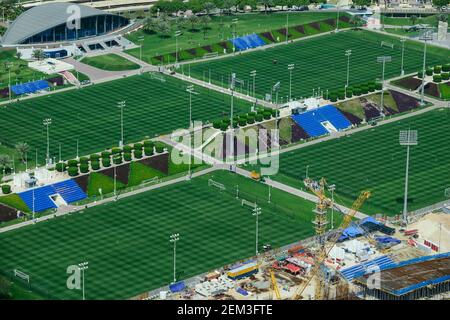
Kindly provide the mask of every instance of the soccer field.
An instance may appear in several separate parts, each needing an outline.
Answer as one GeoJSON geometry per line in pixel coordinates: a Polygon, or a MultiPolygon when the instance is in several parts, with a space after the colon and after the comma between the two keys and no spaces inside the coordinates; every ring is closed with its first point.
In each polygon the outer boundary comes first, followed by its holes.
{"type": "Polygon", "coordinates": [[[324,176],[330,184],[336,184],[336,193],[342,196],[347,204],[351,203],[363,189],[373,192],[371,198],[367,200],[361,211],[369,213],[381,213],[389,215],[394,215],[402,212],[404,187],[406,155],[406,147],[399,145],[399,130],[406,130],[410,128],[418,131],[418,145],[411,147],[410,160],[409,194],[408,193],[409,210],[413,210],[445,200],[445,189],[450,187],[450,146],[448,142],[448,132],[450,132],[450,109],[441,109],[393,123],[373,128],[350,136],[325,142],[290,152],[282,153],[280,160],[280,172],[274,179],[302,188],[302,180],[305,176],[306,165],[309,165],[309,176],[317,179],[324,176]]]}
{"type": "MultiPolygon", "coordinates": [[[[58,159],[58,149],[61,142],[63,159],[76,156],[77,138],[79,142],[79,155],[83,155],[117,145],[120,139],[120,111],[117,105],[119,101],[126,101],[123,118],[125,144],[164,133],[169,133],[178,128],[187,128],[189,124],[189,95],[186,91],[187,83],[171,77],[165,77],[165,82],[154,79],[147,73],[63,93],[59,93],[11,104],[0,108],[0,143],[13,147],[16,142],[27,142],[31,147],[33,157],[37,147],[41,162],[45,157],[46,141],[46,132],[42,122],[44,118],[51,118],[50,135],[50,154],[58,159]]],[[[196,86],[197,95],[192,95],[192,119],[205,121],[223,117],[223,112],[230,112],[230,96],[196,86]]],[[[251,105],[247,102],[235,99],[235,112],[248,111],[251,105]]]]}
{"type": "MultiPolygon", "coordinates": [[[[352,30],[300,41],[290,44],[203,63],[195,63],[191,65],[191,76],[207,81],[211,76],[211,81],[227,87],[231,73],[236,73],[237,78],[243,80],[242,90],[246,93],[249,87],[252,92],[253,82],[250,72],[256,69],[256,94],[260,97],[271,93],[271,88],[276,82],[280,81],[279,101],[286,101],[289,94],[289,77],[288,64],[295,64],[295,68],[292,72],[292,97],[297,98],[309,96],[319,89],[324,91],[345,88],[347,73],[347,58],[345,54],[346,50],[351,49],[349,86],[381,78],[382,72],[382,65],[377,62],[377,57],[387,55],[392,57],[392,62],[386,64],[385,78],[399,76],[401,69],[401,43],[398,38],[382,35],[367,31],[356,31],[352,30]],[[395,44],[393,49],[385,46],[381,47],[381,41],[385,41],[395,44]]],[[[404,68],[407,74],[421,69],[423,60],[423,45],[410,41],[405,41],[404,68]]],[[[449,50],[429,46],[427,50],[427,65],[431,66],[449,61],[449,50]]],[[[241,92],[241,86],[237,84],[237,90],[241,92]]]]}
{"type": "Polygon", "coordinates": [[[173,249],[168,237],[174,233],[180,233],[180,239],[177,244],[177,275],[182,279],[253,256],[255,252],[255,219],[250,208],[241,206],[241,200],[235,198],[235,189],[238,184],[241,198],[257,202],[263,208],[259,220],[259,246],[268,243],[276,247],[304,239],[314,233],[311,222],[314,204],[272,188],[272,203],[267,203],[268,187],[262,184],[225,171],[216,172],[184,182],[137,195],[78,213],[9,232],[0,235],[2,246],[0,253],[0,271],[11,273],[14,267],[29,273],[34,291],[38,285],[44,298],[81,299],[81,292],[66,289],[66,267],[85,261],[89,261],[89,269],[85,272],[86,299],[124,299],[170,283],[173,278],[173,249]],[[210,178],[225,185],[227,190],[222,192],[207,185],[210,178]]]}

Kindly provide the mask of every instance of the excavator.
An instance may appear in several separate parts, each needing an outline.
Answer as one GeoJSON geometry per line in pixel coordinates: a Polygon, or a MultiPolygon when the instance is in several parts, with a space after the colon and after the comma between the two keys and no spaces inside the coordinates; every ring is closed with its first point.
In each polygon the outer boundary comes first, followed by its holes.
{"type": "Polygon", "coordinates": [[[353,218],[365,201],[370,197],[371,193],[368,191],[363,191],[354,202],[350,210],[345,214],[341,223],[336,232],[333,233],[328,239],[324,239],[327,225],[326,214],[328,208],[335,205],[325,194],[326,181],[323,177],[319,182],[314,181],[310,179],[305,179],[304,182],[305,186],[315,194],[318,198],[315,211],[316,215],[314,222],[317,236],[322,237],[319,245],[319,249],[316,255],[315,263],[309,274],[309,275],[305,282],[297,291],[292,298],[296,300],[303,299],[302,295],[312,280],[312,279],[316,278],[315,294],[314,296],[316,300],[323,300],[326,283],[325,277],[321,269],[325,260],[337,242],[343,231],[345,229],[349,226],[353,218]]]}

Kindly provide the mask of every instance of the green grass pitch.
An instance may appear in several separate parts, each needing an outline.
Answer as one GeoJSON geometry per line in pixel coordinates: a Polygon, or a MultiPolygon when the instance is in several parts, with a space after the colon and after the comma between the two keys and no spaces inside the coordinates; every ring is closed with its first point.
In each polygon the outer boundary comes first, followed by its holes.
{"type": "MultiPolygon", "coordinates": [[[[292,71],[292,96],[297,98],[310,96],[319,89],[324,91],[345,88],[347,72],[347,58],[344,51],[351,48],[349,85],[355,85],[382,77],[382,65],[376,61],[378,56],[387,55],[392,56],[392,62],[386,64],[385,78],[399,76],[401,69],[401,44],[398,38],[382,35],[367,31],[346,31],[335,34],[319,36],[315,38],[303,40],[292,44],[234,56],[229,58],[191,64],[191,76],[208,81],[211,71],[211,81],[221,85],[223,80],[224,85],[228,87],[228,79],[231,73],[235,72],[237,77],[245,82],[242,88],[246,94],[249,86],[251,92],[253,84],[250,72],[256,69],[256,94],[261,97],[270,92],[272,87],[276,82],[281,81],[279,99],[285,101],[289,94],[289,76],[288,65],[294,63],[296,68],[292,71]],[[394,44],[394,49],[385,46],[380,47],[381,41],[386,41],[394,44]],[[272,62],[277,59],[276,65],[272,62]]],[[[421,69],[423,56],[423,45],[408,40],[405,44],[404,65],[405,72],[410,73],[421,69]]],[[[429,46],[427,50],[427,65],[431,66],[449,61],[449,50],[429,46]]],[[[237,91],[241,91],[241,86],[237,84],[237,91]]]]}
{"type": "MultiPolygon", "coordinates": [[[[38,148],[40,161],[45,158],[46,140],[46,132],[41,120],[51,117],[50,136],[50,154],[58,159],[58,147],[61,142],[63,159],[76,156],[77,139],[79,139],[79,155],[83,155],[117,145],[120,138],[120,111],[116,104],[125,99],[126,105],[124,112],[124,130],[125,144],[164,133],[169,133],[178,128],[187,128],[189,124],[189,95],[186,91],[187,82],[165,76],[166,82],[152,79],[148,73],[79,89],[19,102],[0,108],[1,143],[10,146],[18,142],[26,142],[32,147],[33,157],[29,153],[29,158],[34,158],[34,148],[38,148]]],[[[224,112],[230,112],[230,96],[196,86],[195,90],[200,94],[192,95],[192,119],[205,121],[221,118],[224,112]]],[[[251,108],[249,103],[235,98],[235,112],[247,111],[251,108]]]]}
{"type": "Polygon", "coordinates": [[[127,298],[170,283],[173,276],[172,246],[168,237],[173,233],[180,233],[180,240],[177,244],[177,267],[179,278],[187,278],[252,256],[255,252],[255,221],[250,208],[241,206],[241,201],[236,199],[234,189],[239,183],[241,196],[252,201],[257,200],[262,208],[260,219],[260,245],[268,243],[275,247],[298,241],[314,234],[311,222],[314,204],[272,188],[272,203],[267,203],[268,189],[265,185],[225,171],[217,171],[210,174],[188,181],[137,195],[108,204],[88,209],[83,212],[63,217],[0,235],[2,246],[0,253],[0,270],[11,273],[15,267],[30,273],[32,283],[39,286],[43,297],[70,299],[81,299],[81,292],[66,290],[67,266],[85,261],[89,261],[89,268],[85,273],[86,299],[120,299],[127,298]],[[221,192],[216,188],[207,186],[210,178],[225,184],[227,191],[221,192]]]}
{"type": "Polygon", "coordinates": [[[406,155],[406,147],[399,145],[399,130],[413,129],[418,131],[418,145],[411,147],[410,158],[410,174],[408,199],[410,211],[445,200],[445,189],[450,187],[450,167],[447,162],[450,157],[450,148],[448,144],[448,133],[450,129],[450,109],[440,109],[393,123],[369,129],[359,133],[282,154],[280,158],[280,172],[274,179],[298,187],[302,187],[302,180],[305,176],[306,166],[309,165],[309,176],[315,178],[326,177],[329,184],[336,184],[336,193],[343,197],[344,203],[350,204],[362,190],[368,190],[372,192],[372,197],[367,200],[361,211],[369,213],[381,213],[389,215],[394,215],[402,212],[404,187],[406,155]]]}

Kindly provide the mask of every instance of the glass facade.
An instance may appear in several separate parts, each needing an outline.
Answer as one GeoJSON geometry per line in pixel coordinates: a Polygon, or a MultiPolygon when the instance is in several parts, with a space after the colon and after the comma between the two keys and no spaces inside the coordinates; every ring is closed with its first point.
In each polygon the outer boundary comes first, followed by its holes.
{"type": "Polygon", "coordinates": [[[96,36],[105,34],[120,28],[128,24],[128,19],[117,15],[100,15],[96,16],[81,18],[79,29],[72,29],[68,28],[66,23],[56,26],[32,36],[21,42],[21,44],[27,44],[51,42],[66,41],[76,40],[88,37],[96,36]]]}

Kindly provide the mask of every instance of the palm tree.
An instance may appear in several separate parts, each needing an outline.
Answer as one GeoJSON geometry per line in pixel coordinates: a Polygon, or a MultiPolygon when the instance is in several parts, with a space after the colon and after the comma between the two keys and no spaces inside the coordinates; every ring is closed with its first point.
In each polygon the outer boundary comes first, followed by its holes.
{"type": "Polygon", "coordinates": [[[191,31],[192,31],[196,30],[195,26],[199,23],[199,19],[196,15],[192,15],[190,16],[189,16],[188,20],[191,26],[191,31]]]}
{"type": "Polygon", "coordinates": [[[22,53],[19,51],[17,51],[16,54],[16,58],[20,60],[22,56],[22,53]]]}
{"type": "Polygon", "coordinates": [[[149,33],[151,34],[157,32],[155,31],[156,27],[156,19],[150,17],[146,19],[143,28],[144,32],[149,33]]]}
{"type": "Polygon", "coordinates": [[[4,174],[8,167],[11,162],[9,155],[4,154],[0,154],[0,169],[1,169],[3,174],[4,174]]]}
{"type": "Polygon", "coordinates": [[[359,16],[355,15],[351,17],[349,22],[352,26],[353,24],[354,29],[359,29],[357,28],[361,26],[363,22],[361,18],[359,16]]]}
{"type": "Polygon", "coordinates": [[[203,8],[206,14],[209,15],[216,9],[216,5],[214,3],[210,2],[206,2],[203,4],[203,8]]]}
{"type": "Polygon", "coordinates": [[[163,19],[158,19],[158,21],[156,25],[156,30],[160,35],[162,37],[168,37],[171,31],[170,24],[169,22],[163,19]]]}
{"type": "Polygon", "coordinates": [[[37,50],[34,50],[32,56],[39,61],[45,58],[45,54],[44,54],[43,50],[39,49],[35,49],[37,50]]]}
{"type": "Polygon", "coordinates": [[[410,18],[412,25],[415,25],[416,21],[417,21],[418,17],[417,15],[411,15],[410,18]]]}
{"type": "Polygon", "coordinates": [[[18,142],[15,146],[16,151],[18,152],[21,158],[22,163],[24,163],[26,160],[26,155],[28,152],[30,148],[30,147],[27,143],[23,142],[18,142]]]}

